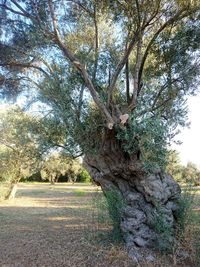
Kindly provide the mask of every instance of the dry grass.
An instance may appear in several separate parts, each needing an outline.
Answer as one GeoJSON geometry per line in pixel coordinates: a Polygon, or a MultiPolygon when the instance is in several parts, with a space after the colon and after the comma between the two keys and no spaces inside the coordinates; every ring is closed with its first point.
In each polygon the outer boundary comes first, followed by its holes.
{"type": "MultiPolygon", "coordinates": [[[[96,220],[96,212],[92,203],[96,189],[94,186],[84,185],[61,184],[53,186],[46,184],[20,184],[15,200],[5,201],[0,201],[0,222],[1,226],[0,237],[0,266],[3,267],[67,267],[108,267],[133,267],[134,265],[128,257],[122,245],[115,245],[110,243],[104,239],[99,239],[97,233],[104,233],[109,231],[109,225],[102,227],[96,220]]],[[[153,265],[145,263],[139,266],[167,266],[195,266],[194,262],[189,256],[184,263],[175,262],[172,256],[158,256],[157,260],[153,265]]],[[[200,207],[200,193],[198,198],[196,208],[200,207]]]]}

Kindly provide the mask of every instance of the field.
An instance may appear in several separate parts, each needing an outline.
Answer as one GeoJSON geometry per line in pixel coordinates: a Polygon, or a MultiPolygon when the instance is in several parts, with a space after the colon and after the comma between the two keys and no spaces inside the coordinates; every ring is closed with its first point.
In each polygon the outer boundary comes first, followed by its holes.
{"type": "MultiPolygon", "coordinates": [[[[69,267],[91,267],[105,267],[109,266],[124,267],[134,266],[128,257],[122,245],[116,245],[102,237],[104,233],[109,233],[111,227],[107,223],[103,229],[97,218],[97,213],[93,203],[96,198],[95,196],[102,193],[97,192],[97,187],[90,185],[85,185],[59,184],[52,186],[48,184],[26,184],[20,183],[17,193],[16,199],[8,201],[0,201],[0,267],[69,267]]],[[[187,258],[185,265],[175,262],[172,256],[158,256],[157,263],[141,266],[195,266],[194,262],[187,258]]],[[[198,190],[195,205],[196,214],[199,214],[200,202],[200,190],[198,190]]]]}

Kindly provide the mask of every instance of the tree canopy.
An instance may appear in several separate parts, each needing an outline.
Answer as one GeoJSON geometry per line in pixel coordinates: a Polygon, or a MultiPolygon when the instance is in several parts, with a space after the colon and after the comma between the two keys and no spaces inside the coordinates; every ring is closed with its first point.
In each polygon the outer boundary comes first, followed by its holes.
{"type": "Polygon", "coordinates": [[[78,174],[80,174],[82,170],[83,170],[79,161],[68,157],[65,154],[61,153],[55,153],[51,155],[48,158],[42,162],[40,173],[41,171],[41,177],[48,180],[53,184],[58,181],[58,180],[61,175],[65,175],[68,177],[68,181],[70,181],[75,182],[77,178],[78,174]]]}
{"type": "Polygon", "coordinates": [[[15,96],[22,92],[33,96],[32,101],[41,101],[52,110],[49,114],[54,117],[55,121],[66,129],[63,145],[77,152],[97,151],[103,141],[105,130],[115,128],[119,139],[125,151],[129,153],[140,151],[142,158],[153,162],[160,160],[152,155],[163,154],[160,148],[166,148],[167,142],[175,133],[178,125],[185,126],[186,107],[185,102],[187,94],[195,94],[198,87],[200,29],[199,24],[199,1],[192,1],[174,0],[169,2],[164,0],[144,1],[135,0],[127,1],[98,1],[94,0],[64,1],[30,1],[0,0],[1,35],[0,52],[1,93],[2,97],[15,96]],[[124,127],[128,121],[129,127],[124,127]]]}
{"type": "MultiPolygon", "coordinates": [[[[63,147],[67,154],[77,155],[84,154],[84,164],[95,182],[100,185],[106,196],[115,191],[125,205],[119,215],[118,226],[128,247],[137,254],[140,247],[145,248],[146,257],[150,255],[148,249],[156,246],[164,250],[176,244],[175,235],[178,223],[177,213],[179,208],[180,188],[170,175],[166,174],[161,167],[166,163],[167,146],[180,127],[187,125],[187,117],[186,96],[197,92],[199,83],[200,7],[200,0],[115,0],[43,0],[0,0],[0,19],[1,23],[0,50],[0,93],[3,98],[25,97],[27,101],[41,103],[41,110],[43,114],[44,123],[41,139],[47,140],[44,145],[63,147]],[[156,228],[157,217],[161,223],[161,229],[156,228]]],[[[117,210],[119,201],[115,201],[113,209],[117,210]]],[[[135,259],[142,259],[137,255],[133,255],[135,259]]]]}
{"type": "Polygon", "coordinates": [[[17,183],[21,179],[25,177],[29,176],[37,170],[39,163],[42,158],[42,151],[38,147],[37,140],[31,131],[32,125],[34,123],[34,119],[30,116],[22,111],[19,107],[14,107],[1,112],[0,127],[0,157],[1,175],[1,179],[13,183],[17,183]]]}

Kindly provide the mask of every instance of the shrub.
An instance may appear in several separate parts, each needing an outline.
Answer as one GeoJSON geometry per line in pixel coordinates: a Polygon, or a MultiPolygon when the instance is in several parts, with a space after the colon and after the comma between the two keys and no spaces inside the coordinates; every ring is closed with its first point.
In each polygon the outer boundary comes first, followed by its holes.
{"type": "Polygon", "coordinates": [[[92,180],[90,175],[89,174],[85,169],[82,169],[82,170],[77,176],[76,182],[83,182],[88,183],[92,181],[90,180],[92,180]]]}
{"type": "Polygon", "coordinates": [[[176,250],[179,243],[184,239],[186,232],[186,228],[191,222],[193,215],[192,206],[194,199],[194,193],[191,188],[186,187],[183,191],[179,200],[177,204],[178,204],[179,207],[175,214],[177,221],[177,230],[175,233],[175,229],[166,221],[165,214],[162,209],[162,206],[157,203],[157,208],[153,216],[152,224],[153,230],[157,233],[159,238],[156,240],[155,247],[157,249],[162,253],[171,253],[176,250]]]}

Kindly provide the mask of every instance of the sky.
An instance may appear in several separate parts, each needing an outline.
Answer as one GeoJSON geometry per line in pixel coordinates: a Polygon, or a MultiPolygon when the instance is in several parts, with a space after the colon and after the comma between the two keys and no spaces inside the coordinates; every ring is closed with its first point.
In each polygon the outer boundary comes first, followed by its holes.
{"type": "Polygon", "coordinates": [[[188,128],[183,129],[181,133],[175,138],[183,143],[180,145],[172,145],[172,148],[177,150],[180,153],[181,163],[185,165],[190,161],[194,163],[199,167],[200,167],[200,94],[196,96],[189,97],[188,102],[189,113],[188,114],[189,121],[191,122],[190,127],[188,128]]]}

